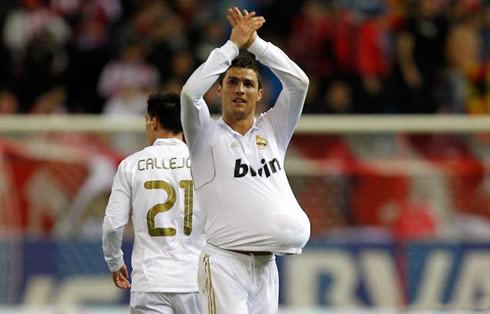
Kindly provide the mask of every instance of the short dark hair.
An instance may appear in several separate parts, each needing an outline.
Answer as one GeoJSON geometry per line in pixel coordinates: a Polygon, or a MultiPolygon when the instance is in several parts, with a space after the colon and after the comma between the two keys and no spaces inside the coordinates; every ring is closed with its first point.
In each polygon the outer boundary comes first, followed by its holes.
{"type": "Polygon", "coordinates": [[[218,79],[218,84],[221,86],[228,70],[233,67],[252,69],[256,73],[258,81],[258,89],[262,88],[262,77],[260,71],[259,63],[255,60],[255,56],[251,53],[246,50],[241,49],[238,56],[233,60],[229,68],[225,72],[221,73],[218,79]]]}
{"type": "Polygon", "coordinates": [[[183,132],[180,115],[181,108],[179,95],[173,92],[167,92],[157,91],[150,94],[147,101],[147,112],[152,118],[155,117],[157,118],[161,127],[172,132],[176,134],[183,132]]]}

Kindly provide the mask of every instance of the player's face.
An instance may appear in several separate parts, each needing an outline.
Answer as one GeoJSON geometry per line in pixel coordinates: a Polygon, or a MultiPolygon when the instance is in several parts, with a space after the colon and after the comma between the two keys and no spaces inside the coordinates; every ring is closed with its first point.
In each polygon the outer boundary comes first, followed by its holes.
{"type": "Polygon", "coordinates": [[[262,98],[263,90],[259,88],[256,71],[247,68],[231,67],[227,72],[223,80],[222,85],[218,85],[217,91],[219,96],[221,96],[222,103],[223,115],[234,120],[241,120],[255,116],[255,111],[256,103],[262,98]]]}

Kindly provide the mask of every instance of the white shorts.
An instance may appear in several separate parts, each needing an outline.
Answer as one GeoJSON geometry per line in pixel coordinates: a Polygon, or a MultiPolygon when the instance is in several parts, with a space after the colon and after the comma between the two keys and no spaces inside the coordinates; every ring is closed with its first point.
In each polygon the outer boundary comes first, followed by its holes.
{"type": "Polygon", "coordinates": [[[140,292],[131,292],[130,301],[130,314],[145,314],[149,313],[154,314],[185,314],[194,313],[198,314],[202,313],[199,299],[199,295],[197,292],[191,293],[162,293],[140,292]]]}
{"type": "Polygon", "coordinates": [[[278,312],[278,301],[279,283],[277,266],[274,255],[258,256],[248,255],[218,248],[207,243],[203,249],[199,259],[198,272],[198,283],[203,313],[212,314],[273,314],[278,312]]]}

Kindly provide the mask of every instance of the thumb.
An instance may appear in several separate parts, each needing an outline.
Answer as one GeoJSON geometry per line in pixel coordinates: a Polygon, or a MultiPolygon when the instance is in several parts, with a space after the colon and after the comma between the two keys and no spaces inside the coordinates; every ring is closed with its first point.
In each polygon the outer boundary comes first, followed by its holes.
{"type": "Polygon", "coordinates": [[[122,277],[126,279],[130,278],[129,277],[128,271],[126,266],[124,266],[123,268],[122,266],[121,273],[122,277]]]}

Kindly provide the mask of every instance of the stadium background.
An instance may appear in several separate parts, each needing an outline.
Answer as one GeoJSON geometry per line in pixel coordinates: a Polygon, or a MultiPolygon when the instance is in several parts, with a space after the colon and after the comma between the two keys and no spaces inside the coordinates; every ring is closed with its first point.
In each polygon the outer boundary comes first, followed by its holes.
{"type": "MultiPolygon", "coordinates": [[[[157,87],[176,91],[212,48],[225,42],[229,31],[224,20],[225,9],[233,4],[262,14],[268,19],[260,35],[282,47],[307,73],[312,81],[303,117],[288,152],[286,167],[294,192],[312,221],[312,238],[301,256],[279,258],[282,313],[328,313],[340,310],[352,313],[394,313],[400,310],[458,312],[490,309],[490,195],[489,166],[490,122],[486,115],[490,109],[489,38],[490,12],[488,0],[450,0],[226,1],[98,0],[0,1],[1,37],[0,46],[0,313],[19,313],[21,309],[33,310],[29,313],[125,313],[129,294],[114,288],[102,255],[100,244],[102,218],[116,166],[128,154],[144,146],[143,117],[147,92],[157,87]]],[[[260,109],[265,111],[280,88],[268,71],[264,73],[267,96],[260,109]]],[[[219,114],[219,104],[213,92],[206,95],[213,113],[219,114]]],[[[127,258],[131,248],[131,231],[129,227],[125,245],[127,258]]]]}

